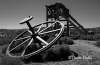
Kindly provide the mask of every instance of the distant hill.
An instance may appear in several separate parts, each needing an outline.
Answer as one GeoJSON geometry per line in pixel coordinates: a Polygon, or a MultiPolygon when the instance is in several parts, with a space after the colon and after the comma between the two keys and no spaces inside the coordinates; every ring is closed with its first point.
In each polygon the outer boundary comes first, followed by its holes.
{"type": "Polygon", "coordinates": [[[10,29],[0,29],[0,45],[8,44],[19,34],[25,30],[23,29],[12,29],[14,30],[10,29]]]}
{"type": "Polygon", "coordinates": [[[96,33],[96,34],[100,34],[100,27],[95,27],[97,28],[85,28],[89,31],[92,31],[96,33]]]}
{"type": "MultiPolygon", "coordinates": [[[[2,45],[6,43],[9,44],[17,35],[26,30],[27,29],[0,29],[0,45],[2,45]]],[[[86,28],[87,31],[91,31],[95,33],[95,34],[94,38],[98,38],[99,40],[100,36],[100,27],[95,27],[97,28],[86,28]]],[[[75,35],[75,32],[74,33],[75,35]]]]}

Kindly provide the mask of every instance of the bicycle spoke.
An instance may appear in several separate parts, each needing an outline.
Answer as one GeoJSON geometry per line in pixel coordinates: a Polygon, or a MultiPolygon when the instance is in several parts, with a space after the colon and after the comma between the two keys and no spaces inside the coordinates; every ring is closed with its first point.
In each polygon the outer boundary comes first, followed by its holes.
{"type": "Polygon", "coordinates": [[[22,37],[20,36],[24,34],[28,31],[26,31],[20,34],[15,38],[17,38],[22,37]]]}
{"type": "Polygon", "coordinates": [[[38,36],[36,36],[36,38],[46,45],[48,45],[48,42],[47,42],[40,37],[38,36]]]}
{"type": "Polygon", "coordinates": [[[29,30],[27,31],[31,34],[33,33],[29,30]]]}
{"type": "Polygon", "coordinates": [[[26,40],[20,44],[15,47],[8,52],[11,52],[12,51],[21,45],[28,41],[30,38],[26,40]]]}
{"type": "Polygon", "coordinates": [[[39,32],[40,31],[43,25],[44,24],[40,25],[38,30],[36,31],[39,32]]]}
{"type": "Polygon", "coordinates": [[[31,45],[31,44],[33,40],[33,38],[32,38],[27,46],[26,46],[21,55],[22,57],[24,55],[26,50],[29,45],[31,45]]]}
{"type": "Polygon", "coordinates": [[[62,29],[57,29],[55,30],[49,31],[41,33],[38,34],[42,35],[40,34],[45,34],[58,31],[62,29]]]}
{"type": "Polygon", "coordinates": [[[13,40],[16,41],[21,40],[29,38],[31,38],[31,36],[26,36],[28,37],[24,37],[19,39],[13,40]]]}
{"type": "Polygon", "coordinates": [[[53,23],[53,24],[45,28],[38,33],[42,32],[55,24],[56,22],[53,23]]]}

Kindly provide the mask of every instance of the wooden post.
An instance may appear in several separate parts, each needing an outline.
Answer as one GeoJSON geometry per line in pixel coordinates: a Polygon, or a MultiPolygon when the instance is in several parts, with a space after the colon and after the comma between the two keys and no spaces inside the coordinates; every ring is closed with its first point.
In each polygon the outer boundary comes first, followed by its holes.
{"type": "MultiPolygon", "coordinates": [[[[48,21],[48,6],[46,4],[45,8],[46,6],[46,21],[48,21]]],[[[48,23],[47,22],[46,27],[48,27],[48,23]]]]}
{"type": "MultiPolygon", "coordinates": [[[[67,35],[69,37],[70,36],[70,29],[69,29],[70,27],[69,27],[69,20],[67,21],[67,35]]],[[[69,18],[68,18],[69,19],[69,18]]]]}

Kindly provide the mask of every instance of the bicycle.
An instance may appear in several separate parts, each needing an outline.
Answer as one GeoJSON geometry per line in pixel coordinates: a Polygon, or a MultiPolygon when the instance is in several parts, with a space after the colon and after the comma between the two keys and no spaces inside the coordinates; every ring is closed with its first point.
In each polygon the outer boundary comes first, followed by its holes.
{"type": "Polygon", "coordinates": [[[22,24],[27,24],[28,28],[28,29],[20,34],[16,37],[12,41],[8,46],[6,53],[8,56],[13,57],[21,58],[22,57],[27,57],[38,54],[50,48],[54,43],[55,42],[58,40],[58,37],[59,39],[64,30],[64,24],[58,21],[52,22],[46,22],[36,25],[32,27],[29,21],[30,21],[34,18],[32,16],[28,16],[30,17],[27,17],[19,23],[22,24]],[[46,24],[49,24],[49,26],[46,26],[46,24]]]}

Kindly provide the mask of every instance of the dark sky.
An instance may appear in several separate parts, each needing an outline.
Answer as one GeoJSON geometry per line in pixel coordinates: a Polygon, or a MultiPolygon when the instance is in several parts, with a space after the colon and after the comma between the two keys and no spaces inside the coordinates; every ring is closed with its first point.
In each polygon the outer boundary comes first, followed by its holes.
{"type": "Polygon", "coordinates": [[[70,9],[71,15],[82,25],[86,28],[89,27],[89,28],[92,27],[100,27],[100,0],[0,0],[0,29],[3,29],[1,28],[6,29],[4,28],[8,29],[11,28],[9,29],[19,28],[23,28],[26,26],[24,25],[20,25],[19,23],[24,17],[29,16],[33,16],[35,17],[31,22],[32,25],[34,25],[38,24],[42,22],[45,22],[45,13],[46,15],[45,9],[46,11],[45,6],[46,4],[50,4],[48,5],[55,3],[55,2],[59,2],[63,3],[66,7],[70,9]]]}

